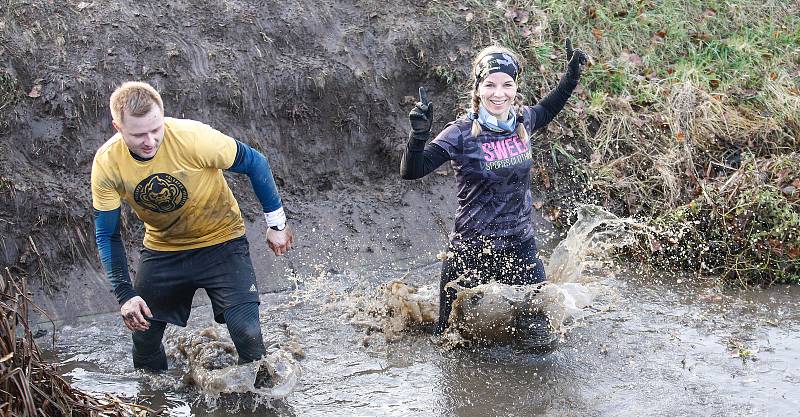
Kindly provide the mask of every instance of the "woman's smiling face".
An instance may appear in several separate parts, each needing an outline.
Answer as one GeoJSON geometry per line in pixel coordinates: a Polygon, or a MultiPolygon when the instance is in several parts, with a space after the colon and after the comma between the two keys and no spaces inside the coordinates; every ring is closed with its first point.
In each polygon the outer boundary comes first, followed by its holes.
{"type": "Polygon", "coordinates": [[[495,72],[485,77],[480,83],[478,87],[478,93],[482,104],[489,113],[501,120],[507,120],[509,111],[516,97],[518,87],[517,84],[511,76],[503,72],[495,72]]]}

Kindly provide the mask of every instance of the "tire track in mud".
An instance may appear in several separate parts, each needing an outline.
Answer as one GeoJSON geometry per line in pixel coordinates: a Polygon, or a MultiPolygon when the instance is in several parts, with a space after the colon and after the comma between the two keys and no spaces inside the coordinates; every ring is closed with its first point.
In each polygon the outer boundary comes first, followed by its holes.
{"type": "Polygon", "coordinates": [[[187,61],[189,75],[197,79],[201,80],[209,78],[211,71],[211,63],[209,59],[209,49],[204,48],[200,43],[190,43],[182,37],[178,36],[169,36],[169,43],[167,43],[167,54],[174,54],[183,58],[187,61]],[[170,50],[172,45],[175,45],[175,49],[170,50]]]}

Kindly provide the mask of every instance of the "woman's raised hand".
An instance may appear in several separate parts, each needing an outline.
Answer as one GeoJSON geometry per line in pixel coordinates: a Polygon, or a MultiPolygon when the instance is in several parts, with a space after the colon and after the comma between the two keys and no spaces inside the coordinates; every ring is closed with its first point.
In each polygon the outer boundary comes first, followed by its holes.
{"type": "Polygon", "coordinates": [[[579,80],[582,73],[583,67],[588,61],[588,55],[579,49],[573,49],[571,41],[568,37],[565,41],[566,56],[567,64],[567,71],[566,75],[573,80],[579,80]]]}
{"type": "Polygon", "coordinates": [[[431,131],[433,118],[433,103],[429,100],[425,87],[419,87],[419,100],[409,114],[409,119],[413,133],[416,134],[426,134],[431,131]]]}

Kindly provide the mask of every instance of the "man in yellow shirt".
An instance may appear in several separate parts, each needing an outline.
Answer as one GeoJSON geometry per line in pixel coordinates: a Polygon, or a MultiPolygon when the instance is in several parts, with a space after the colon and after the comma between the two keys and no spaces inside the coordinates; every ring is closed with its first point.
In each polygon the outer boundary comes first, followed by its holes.
{"type": "Polygon", "coordinates": [[[293,235],[286,227],[286,219],[267,159],[254,149],[200,122],[164,117],[163,102],[158,92],[148,84],[140,82],[125,82],[111,94],[110,107],[116,134],[98,149],[93,162],[91,182],[97,245],[101,260],[119,304],[125,325],[132,331],[134,367],[159,371],[167,369],[167,360],[161,340],[167,323],[185,326],[189,316],[194,292],[203,287],[211,300],[215,321],[226,323],[242,363],[257,360],[265,354],[258,314],[259,297],[242,216],[237,203],[223,176],[223,170],[247,174],[264,211],[268,229],[266,237],[268,246],[279,257],[292,248],[293,235]],[[145,236],[135,284],[131,284],[126,257],[120,234],[120,206],[124,199],[145,223],[145,236]]]}

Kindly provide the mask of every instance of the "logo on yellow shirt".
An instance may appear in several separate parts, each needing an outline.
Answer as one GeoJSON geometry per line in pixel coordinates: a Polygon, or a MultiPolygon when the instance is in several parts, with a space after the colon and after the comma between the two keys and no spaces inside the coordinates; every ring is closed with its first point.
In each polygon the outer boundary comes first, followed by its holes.
{"type": "Polygon", "coordinates": [[[134,201],[145,208],[158,213],[167,213],[179,209],[184,205],[188,198],[188,193],[184,185],[174,177],[165,173],[156,173],[142,180],[136,187],[133,194],[134,201]]]}

